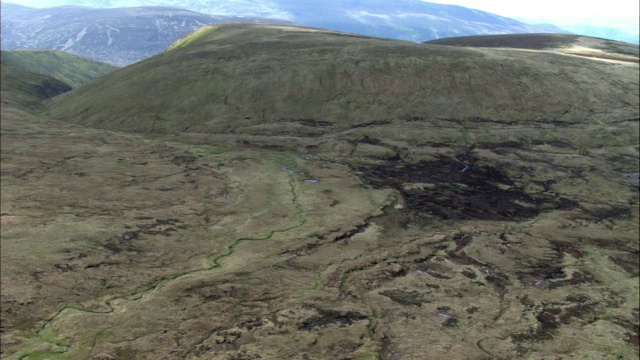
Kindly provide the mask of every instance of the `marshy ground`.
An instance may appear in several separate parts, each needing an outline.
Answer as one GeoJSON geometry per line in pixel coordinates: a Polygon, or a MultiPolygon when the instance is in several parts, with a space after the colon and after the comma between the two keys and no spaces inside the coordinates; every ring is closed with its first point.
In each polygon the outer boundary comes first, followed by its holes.
{"type": "MultiPolygon", "coordinates": [[[[561,120],[539,117],[502,120],[477,117],[411,116],[337,124],[328,118],[290,117],[261,124],[239,122],[232,132],[196,132],[137,134],[90,128],[55,120],[43,114],[4,102],[2,109],[2,357],[8,359],[301,359],[632,359],[638,357],[639,289],[638,200],[639,180],[637,103],[579,117],[580,110],[561,120]]],[[[637,64],[609,65],[630,67],[637,75],[637,64]]],[[[627,71],[607,67],[613,73],[627,71]]]]}

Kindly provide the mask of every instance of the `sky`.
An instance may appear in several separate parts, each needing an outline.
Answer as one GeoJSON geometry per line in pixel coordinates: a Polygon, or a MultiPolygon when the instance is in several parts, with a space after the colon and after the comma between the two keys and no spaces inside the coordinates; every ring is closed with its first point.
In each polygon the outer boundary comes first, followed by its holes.
{"type": "Polygon", "coordinates": [[[618,28],[625,28],[629,31],[638,32],[638,23],[640,15],[640,9],[638,0],[618,0],[596,1],[574,0],[541,0],[529,1],[507,0],[429,0],[427,2],[458,5],[480,10],[528,22],[545,22],[557,25],[571,25],[584,23],[594,26],[598,26],[618,28]]]}

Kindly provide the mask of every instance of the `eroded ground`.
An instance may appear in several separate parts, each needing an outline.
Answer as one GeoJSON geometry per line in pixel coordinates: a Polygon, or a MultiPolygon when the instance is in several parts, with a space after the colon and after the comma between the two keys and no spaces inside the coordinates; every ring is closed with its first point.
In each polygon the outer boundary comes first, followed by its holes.
{"type": "MultiPolygon", "coordinates": [[[[420,119],[363,125],[325,138],[287,138],[251,136],[186,136],[170,140],[95,130],[48,121],[25,114],[4,111],[2,127],[2,357],[9,359],[478,359],[632,359],[638,357],[638,119],[611,124],[515,127],[510,124],[479,122],[476,129],[450,127],[447,119],[420,119]]],[[[303,118],[298,125],[321,131],[325,123],[303,118]]]]}

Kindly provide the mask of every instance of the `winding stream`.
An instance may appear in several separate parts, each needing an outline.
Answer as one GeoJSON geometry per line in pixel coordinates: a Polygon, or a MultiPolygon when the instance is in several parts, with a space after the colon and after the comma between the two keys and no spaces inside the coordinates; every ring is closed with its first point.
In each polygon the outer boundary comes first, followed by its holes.
{"type": "MultiPolygon", "coordinates": [[[[294,212],[298,219],[296,223],[281,229],[270,230],[266,235],[259,237],[240,237],[227,247],[225,253],[207,256],[210,265],[206,268],[192,270],[167,276],[137,292],[129,295],[115,295],[107,296],[104,302],[106,310],[100,311],[87,310],[77,305],[70,305],[61,309],[45,320],[30,341],[37,340],[52,345],[61,350],[43,351],[31,351],[18,356],[20,360],[51,355],[58,357],[68,357],[74,350],[71,344],[66,344],[56,339],[48,339],[46,333],[51,324],[72,313],[97,314],[106,314],[113,313],[124,308],[126,302],[137,301],[149,296],[169,283],[194,274],[200,274],[214,270],[222,266],[221,261],[235,253],[237,247],[244,242],[263,241],[271,239],[274,235],[284,233],[303,226],[306,222],[302,207],[298,201],[298,196],[295,186],[295,172],[280,164],[281,169],[288,174],[288,183],[292,196],[291,202],[294,207],[294,212]]],[[[200,341],[188,352],[187,358],[197,346],[207,340],[212,335],[208,334],[205,338],[200,341]]],[[[94,339],[92,348],[95,346],[100,333],[97,333],[94,339]]],[[[238,184],[237,189],[244,195],[244,191],[238,184]]]]}

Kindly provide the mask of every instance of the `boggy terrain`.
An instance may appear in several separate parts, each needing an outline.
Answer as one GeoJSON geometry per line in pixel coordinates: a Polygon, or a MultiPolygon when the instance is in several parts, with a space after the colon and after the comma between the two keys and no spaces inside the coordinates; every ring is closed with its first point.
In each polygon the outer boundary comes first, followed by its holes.
{"type": "MultiPolygon", "coordinates": [[[[38,107],[24,106],[24,86],[16,90],[3,80],[2,139],[2,358],[12,359],[482,359],[630,359],[638,357],[639,322],[638,129],[638,64],[630,61],[612,63],[541,51],[463,49],[366,39],[313,30],[236,24],[209,29],[160,56],[104,76],[38,107]],[[312,83],[294,82],[300,98],[287,102],[281,84],[257,97],[244,97],[232,82],[185,81],[210,66],[234,76],[258,64],[246,56],[214,57],[208,51],[239,51],[231,38],[240,34],[263,46],[236,45],[265,61],[289,44],[294,62],[298,45],[326,55],[327,62],[307,63],[307,73],[290,73],[289,82],[324,70],[345,52],[362,66],[357,72],[312,83]],[[446,64],[446,57],[467,54],[470,68],[460,61],[451,81],[431,82],[432,86],[448,84],[447,97],[420,100],[439,89],[417,88],[424,67],[387,67],[376,79],[364,84],[368,64],[403,58],[375,48],[387,44],[420,64],[420,53],[446,64]],[[478,59],[526,76],[489,78],[478,59]],[[318,104],[331,91],[354,108],[348,117],[337,103],[318,104]],[[183,96],[188,84],[194,92],[181,100],[194,111],[174,109],[168,94],[183,96]],[[358,84],[386,102],[379,107],[346,84],[358,84]],[[506,86],[531,97],[511,102],[498,98],[506,86]],[[455,79],[493,79],[481,93],[455,79]],[[405,75],[403,86],[417,90],[400,94],[392,78],[405,75]],[[158,101],[141,103],[135,112],[133,94],[158,101]],[[128,100],[120,96],[119,86],[133,86],[128,100]],[[281,42],[280,36],[296,36],[301,42],[281,42]],[[379,54],[374,58],[360,56],[364,48],[379,54]],[[178,62],[201,59],[200,67],[178,62]],[[174,79],[165,78],[172,59],[174,79]],[[226,103],[235,116],[215,106],[226,103]],[[218,88],[230,91],[227,97],[217,95],[218,88]]],[[[253,96],[268,80],[256,78],[235,77],[253,96]]]]}

